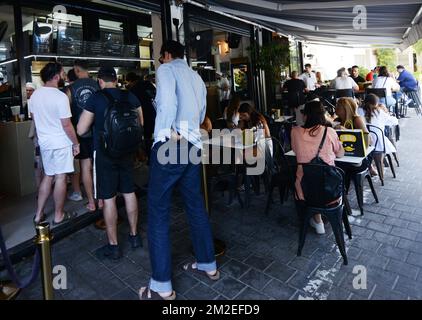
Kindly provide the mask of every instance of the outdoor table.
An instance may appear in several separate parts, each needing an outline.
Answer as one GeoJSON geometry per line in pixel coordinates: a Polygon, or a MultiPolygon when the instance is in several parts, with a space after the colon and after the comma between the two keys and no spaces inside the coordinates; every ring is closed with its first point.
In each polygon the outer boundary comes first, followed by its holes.
{"type": "Polygon", "coordinates": [[[280,118],[274,120],[274,122],[279,123],[283,123],[288,121],[294,117],[292,116],[283,116],[279,117],[280,118]]]}
{"type": "MultiPolygon", "coordinates": [[[[216,146],[222,148],[227,148],[241,150],[245,150],[255,146],[256,145],[244,145],[236,139],[234,134],[228,133],[222,135],[202,140],[203,144],[207,144],[212,146],[216,146]]],[[[202,160],[202,175],[203,181],[202,181],[204,193],[204,200],[206,209],[209,215],[211,214],[211,210],[209,202],[207,172],[206,168],[207,164],[202,160]]],[[[226,249],[226,245],[223,241],[218,239],[214,239],[215,255],[220,256],[224,254],[226,249]]],[[[210,155],[205,152],[202,152],[203,160],[210,155]]]]}
{"type": "MultiPolygon", "coordinates": [[[[363,160],[374,150],[374,146],[369,146],[366,150],[366,154],[368,154],[364,157],[346,156],[345,156],[338,158],[335,159],[335,162],[340,163],[345,163],[352,164],[357,166],[361,165],[363,160]]],[[[295,154],[293,150],[289,151],[290,152],[285,153],[286,156],[295,157],[295,154]]]]}

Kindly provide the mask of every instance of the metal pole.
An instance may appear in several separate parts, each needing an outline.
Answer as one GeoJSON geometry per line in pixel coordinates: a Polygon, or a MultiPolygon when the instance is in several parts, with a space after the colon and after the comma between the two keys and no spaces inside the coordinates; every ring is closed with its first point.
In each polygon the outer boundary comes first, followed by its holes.
{"type": "Polygon", "coordinates": [[[210,212],[208,194],[207,181],[206,164],[204,163],[202,163],[202,172],[203,184],[204,200],[206,209],[208,213],[209,216],[210,214],[210,212]]]}
{"type": "Polygon", "coordinates": [[[36,233],[37,235],[35,241],[41,253],[41,269],[44,300],[54,300],[54,293],[52,283],[52,273],[51,252],[50,241],[52,238],[50,234],[49,223],[44,222],[37,225],[36,228],[36,233]]]}

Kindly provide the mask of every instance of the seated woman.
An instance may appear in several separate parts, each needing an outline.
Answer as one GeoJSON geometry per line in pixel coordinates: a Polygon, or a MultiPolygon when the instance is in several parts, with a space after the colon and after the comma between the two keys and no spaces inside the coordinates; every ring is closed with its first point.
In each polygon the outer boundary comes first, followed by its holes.
{"type": "Polygon", "coordinates": [[[331,85],[333,89],[340,90],[350,89],[354,91],[358,91],[359,87],[353,79],[347,75],[346,70],[345,68],[342,68],[337,71],[337,77],[333,80],[331,85]]]}
{"type": "MultiPolygon", "coordinates": [[[[364,118],[358,115],[357,112],[358,107],[354,99],[350,98],[341,98],[337,101],[336,108],[336,115],[338,116],[337,120],[341,123],[334,128],[337,129],[358,129],[362,130],[364,138],[365,145],[368,146],[370,142],[369,134],[364,118]]],[[[346,163],[339,164],[339,166],[345,173],[346,184],[347,186],[352,175],[362,171],[369,167],[372,174],[376,174],[375,173],[370,166],[372,158],[369,154],[368,157],[363,160],[361,165],[359,166],[344,164],[346,163]]]]}
{"type": "Polygon", "coordinates": [[[230,101],[228,106],[225,108],[223,113],[223,117],[227,122],[227,126],[229,129],[237,127],[239,122],[239,111],[240,103],[241,101],[239,96],[237,95],[233,95],[230,101]]]}
{"type": "MultiPolygon", "coordinates": [[[[242,130],[247,129],[251,129],[255,127],[257,130],[262,129],[264,134],[265,141],[265,145],[269,148],[271,155],[273,154],[273,146],[272,142],[271,135],[267,122],[264,116],[257,111],[248,103],[242,103],[239,108],[239,117],[240,121],[239,126],[242,130]]],[[[258,133],[259,135],[259,130],[258,133]]]]}
{"type": "MultiPolygon", "coordinates": [[[[388,111],[385,106],[379,103],[380,99],[376,95],[372,94],[368,94],[365,99],[363,107],[365,112],[365,116],[367,123],[378,127],[384,132],[386,126],[393,126],[398,125],[398,119],[395,117],[390,115],[388,111]]],[[[385,138],[385,150],[386,154],[396,152],[396,149],[389,139],[385,138]]],[[[374,150],[380,152],[384,151],[384,144],[382,138],[382,136],[378,136],[378,142],[374,150]]]]}
{"type": "MultiPolygon", "coordinates": [[[[304,115],[305,124],[301,127],[298,126],[293,128],[291,134],[291,145],[296,157],[298,163],[309,163],[317,154],[319,145],[322,139],[327,123],[325,117],[325,111],[321,101],[312,101],[305,104],[304,115]]],[[[342,157],[344,154],[344,150],[335,130],[332,128],[328,127],[325,141],[319,154],[321,159],[328,164],[334,166],[336,157],[342,157]]],[[[303,170],[301,165],[298,165],[295,184],[296,194],[296,200],[298,200],[298,207],[303,206],[304,196],[301,186],[301,180],[303,176],[303,170]]],[[[315,228],[318,234],[325,234],[325,229],[320,214],[316,214],[310,221],[310,225],[315,228]]]]}
{"type": "Polygon", "coordinates": [[[387,67],[383,66],[381,68],[380,66],[378,77],[374,79],[372,86],[374,88],[385,88],[386,90],[386,99],[382,98],[380,102],[389,108],[395,105],[396,101],[393,96],[393,91],[400,91],[400,86],[397,82],[392,76],[391,78],[387,68],[387,67]]]}

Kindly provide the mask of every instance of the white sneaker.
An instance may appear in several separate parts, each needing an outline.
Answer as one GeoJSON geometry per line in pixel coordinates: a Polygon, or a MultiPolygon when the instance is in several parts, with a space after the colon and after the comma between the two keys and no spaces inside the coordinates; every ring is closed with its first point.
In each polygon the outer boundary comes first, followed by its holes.
{"type": "Polygon", "coordinates": [[[68,196],[68,199],[72,201],[82,201],[83,199],[82,195],[80,194],[82,193],[74,192],[68,196]]]}
{"type": "Polygon", "coordinates": [[[315,218],[311,218],[310,221],[310,225],[314,228],[315,228],[317,234],[325,234],[324,222],[317,223],[314,219],[315,218]]]}

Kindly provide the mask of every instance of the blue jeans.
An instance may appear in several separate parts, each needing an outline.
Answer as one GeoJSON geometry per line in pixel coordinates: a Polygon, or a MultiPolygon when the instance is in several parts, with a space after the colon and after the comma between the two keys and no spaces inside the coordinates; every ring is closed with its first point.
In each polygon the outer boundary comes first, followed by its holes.
{"type": "Polygon", "coordinates": [[[383,104],[389,109],[390,107],[394,107],[396,103],[396,100],[391,96],[387,96],[385,100],[385,98],[380,98],[379,102],[382,104],[383,104]]]}
{"type": "MultiPolygon", "coordinates": [[[[152,271],[152,277],[150,281],[150,289],[157,292],[172,292],[171,275],[171,248],[169,236],[170,222],[170,207],[173,188],[177,187],[184,201],[190,227],[192,241],[198,269],[204,271],[211,271],[216,270],[216,263],[212,232],[201,192],[201,164],[194,164],[189,160],[187,164],[180,164],[180,161],[176,164],[160,164],[157,156],[159,148],[165,144],[159,141],[152,149],[151,153],[148,195],[148,241],[152,271]]],[[[180,159],[180,153],[190,151],[193,147],[195,152],[201,152],[198,148],[187,142],[185,146],[175,146],[178,157],[180,159]]]]}

